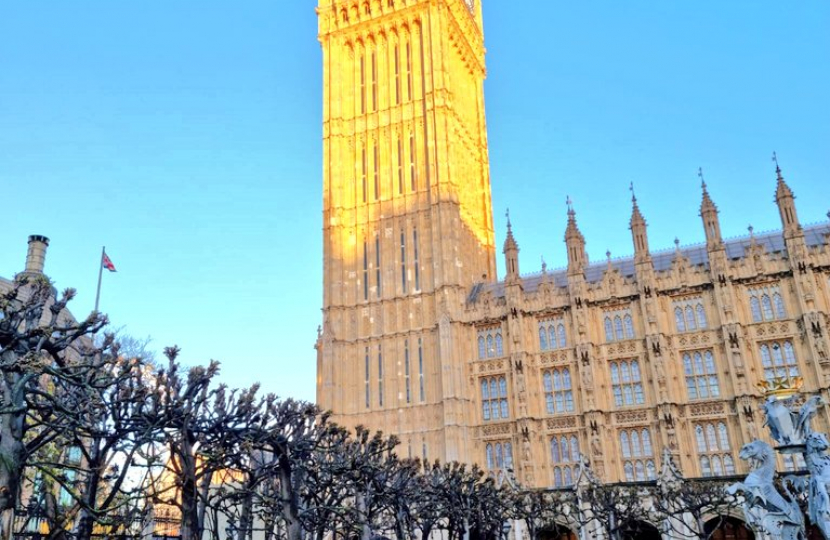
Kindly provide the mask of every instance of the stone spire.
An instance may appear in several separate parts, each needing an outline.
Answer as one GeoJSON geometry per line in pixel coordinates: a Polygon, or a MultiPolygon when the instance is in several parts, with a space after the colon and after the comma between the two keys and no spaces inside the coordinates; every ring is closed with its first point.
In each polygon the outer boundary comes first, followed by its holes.
{"type": "Polygon", "coordinates": [[[717,207],[710,197],[705,180],[703,176],[702,168],[699,168],[698,175],[701,180],[702,200],[699,214],[703,221],[704,229],[707,243],[707,247],[711,249],[722,246],[722,238],[721,234],[717,207]]]}
{"type": "Polygon", "coordinates": [[[567,246],[568,262],[568,269],[569,273],[582,273],[589,262],[585,251],[585,239],[578,227],[576,220],[575,213],[570,198],[568,198],[568,221],[565,236],[565,241],[567,246]]]}
{"type": "Polygon", "coordinates": [[[778,206],[785,238],[798,234],[801,230],[794,201],[795,197],[792,191],[789,187],[784,179],[777,159],[777,155],[773,152],[773,160],[776,165],[777,183],[775,199],[778,206]]]}
{"type": "Polygon", "coordinates": [[[503,252],[505,256],[506,279],[509,280],[517,279],[519,276],[519,267],[518,258],[519,248],[512,232],[512,226],[508,210],[506,214],[507,220],[507,236],[504,243],[503,252]]]}
{"type": "Polygon", "coordinates": [[[648,259],[649,255],[649,251],[647,231],[647,224],[638,206],[637,199],[634,193],[633,182],[630,187],[632,194],[632,215],[630,221],[630,228],[632,235],[635,251],[635,262],[642,262],[648,259]]]}

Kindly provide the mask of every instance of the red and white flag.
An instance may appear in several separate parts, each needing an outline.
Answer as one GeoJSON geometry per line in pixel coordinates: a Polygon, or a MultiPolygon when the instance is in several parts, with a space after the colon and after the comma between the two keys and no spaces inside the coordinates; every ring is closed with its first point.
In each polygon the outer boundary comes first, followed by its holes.
{"type": "Polygon", "coordinates": [[[102,267],[112,272],[116,272],[116,270],[115,266],[111,260],[105,252],[102,255],[102,267]]]}

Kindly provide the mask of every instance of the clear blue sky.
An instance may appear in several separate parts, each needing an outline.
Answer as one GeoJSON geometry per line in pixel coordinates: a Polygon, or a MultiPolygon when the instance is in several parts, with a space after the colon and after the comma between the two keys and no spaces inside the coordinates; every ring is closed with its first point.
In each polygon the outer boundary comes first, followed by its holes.
{"type": "MultiPolygon", "coordinates": [[[[223,378],[236,387],[260,380],[268,391],[308,399],[314,399],[316,331],[321,301],[321,62],[313,0],[248,0],[241,2],[148,0],[143,2],[6,0],[0,4],[0,193],[4,208],[0,239],[0,275],[9,276],[23,268],[28,234],[44,234],[51,238],[46,270],[59,286],[80,289],[73,311],[82,316],[93,308],[99,249],[105,244],[119,272],[105,275],[101,309],[135,336],[153,336],[155,347],[180,344],[185,362],[223,361],[223,378]]],[[[727,236],[742,235],[750,222],[759,231],[778,227],[771,152],[777,150],[803,222],[822,221],[830,204],[830,1],[528,1],[484,0],[488,72],[486,90],[493,198],[499,247],[504,237],[504,209],[510,207],[524,272],[538,271],[543,254],[550,268],[564,265],[565,197],[573,198],[592,260],[630,254],[628,184],[633,180],[655,249],[700,241],[698,167],[702,165],[727,236]]]]}

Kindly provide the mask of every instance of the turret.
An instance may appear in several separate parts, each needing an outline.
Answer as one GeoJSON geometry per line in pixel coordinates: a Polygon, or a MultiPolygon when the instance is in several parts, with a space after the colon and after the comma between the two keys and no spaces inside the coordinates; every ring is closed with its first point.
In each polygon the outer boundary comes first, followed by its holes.
{"type": "Polygon", "coordinates": [[[633,195],[633,186],[632,189],[632,215],[630,221],[630,228],[635,250],[635,263],[646,262],[649,258],[649,249],[647,231],[647,224],[638,206],[636,196],[633,195]]]}
{"type": "Polygon", "coordinates": [[[710,197],[708,192],[706,183],[703,177],[702,169],[699,169],[698,175],[701,179],[702,196],[702,200],[699,214],[702,219],[704,227],[707,245],[709,249],[717,248],[722,246],[722,238],[721,234],[717,207],[710,197]]]}
{"type": "Polygon", "coordinates": [[[575,216],[575,212],[569,199],[568,204],[568,222],[565,237],[565,241],[567,246],[568,264],[568,274],[583,273],[588,263],[588,258],[585,249],[585,239],[578,227],[575,216]]]}
{"type": "Polygon", "coordinates": [[[506,279],[508,281],[519,279],[519,267],[518,258],[519,248],[517,243],[514,238],[512,231],[512,227],[508,210],[507,217],[507,236],[504,243],[503,252],[505,257],[506,279]]]}
{"type": "Polygon", "coordinates": [[[778,207],[785,239],[801,234],[801,226],[799,222],[794,201],[795,197],[792,191],[784,180],[775,152],[772,157],[776,165],[777,183],[775,200],[778,207]]]}

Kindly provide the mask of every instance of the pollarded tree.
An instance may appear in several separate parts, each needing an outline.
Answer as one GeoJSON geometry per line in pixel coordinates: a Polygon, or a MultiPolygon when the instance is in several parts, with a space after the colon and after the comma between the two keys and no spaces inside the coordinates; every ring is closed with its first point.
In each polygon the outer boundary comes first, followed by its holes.
{"type": "Polygon", "coordinates": [[[73,289],[66,289],[60,298],[56,298],[51,284],[46,278],[38,276],[18,279],[10,290],[0,296],[0,539],[11,539],[14,511],[20,497],[24,470],[34,452],[53,441],[60,433],[48,428],[55,404],[50,387],[55,376],[60,376],[68,367],[77,372],[97,369],[96,362],[86,355],[77,355],[78,350],[92,347],[90,337],[106,324],[105,318],[95,314],[78,323],[66,312],[66,307],[76,293],[73,289]]]}
{"type": "Polygon", "coordinates": [[[214,386],[213,382],[219,370],[219,362],[212,362],[206,367],[192,367],[185,376],[176,360],[180,349],[176,347],[169,347],[164,350],[169,362],[167,368],[157,370],[153,376],[154,386],[142,417],[147,426],[159,426],[156,439],[166,452],[165,464],[160,475],[155,473],[147,486],[154,500],[162,505],[177,508],[181,515],[181,540],[201,540],[216,473],[231,470],[234,463],[232,457],[238,451],[238,442],[251,418],[259,414],[256,398],[258,387],[229,391],[222,385],[214,386]]]}

